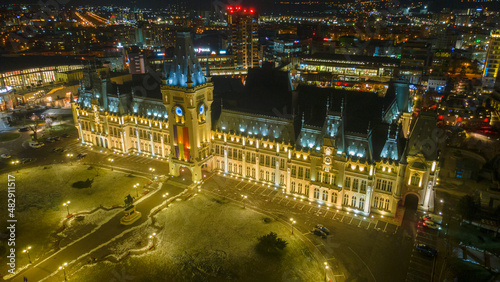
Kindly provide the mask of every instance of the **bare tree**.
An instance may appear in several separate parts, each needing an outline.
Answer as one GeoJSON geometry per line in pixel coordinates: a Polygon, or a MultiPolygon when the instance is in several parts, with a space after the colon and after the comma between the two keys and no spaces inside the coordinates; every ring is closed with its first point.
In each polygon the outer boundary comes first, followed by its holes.
{"type": "Polygon", "coordinates": [[[41,123],[43,122],[38,115],[34,114],[29,118],[34,122],[29,125],[28,126],[31,131],[33,131],[33,138],[35,142],[38,142],[38,139],[37,132],[40,127],[41,123]]]}

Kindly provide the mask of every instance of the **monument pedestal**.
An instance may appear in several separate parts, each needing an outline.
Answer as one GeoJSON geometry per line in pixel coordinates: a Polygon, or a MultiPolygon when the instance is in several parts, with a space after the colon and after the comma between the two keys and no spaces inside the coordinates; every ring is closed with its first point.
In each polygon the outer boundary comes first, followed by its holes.
{"type": "Polygon", "coordinates": [[[136,211],[134,205],[131,205],[124,210],[125,215],[120,219],[120,223],[123,225],[130,225],[136,221],[141,218],[141,213],[136,211]]]}

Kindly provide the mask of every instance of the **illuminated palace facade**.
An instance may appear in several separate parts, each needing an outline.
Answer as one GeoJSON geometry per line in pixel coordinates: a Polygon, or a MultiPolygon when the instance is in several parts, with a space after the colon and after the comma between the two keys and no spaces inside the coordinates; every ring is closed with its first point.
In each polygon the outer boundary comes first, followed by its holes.
{"type": "Polygon", "coordinates": [[[86,77],[82,83],[78,102],[72,104],[75,121],[82,143],[107,149],[118,153],[139,155],[163,160],[173,176],[179,175],[180,167],[189,168],[195,183],[202,183],[202,170],[213,171],[281,189],[283,193],[321,204],[366,215],[373,213],[394,217],[399,204],[412,196],[422,210],[432,210],[439,167],[434,128],[436,123],[433,116],[412,117],[412,103],[407,84],[393,83],[385,97],[375,93],[341,91],[315,96],[308,92],[316,89],[310,87],[297,94],[297,114],[285,115],[265,115],[247,110],[222,107],[213,115],[214,86],[211,80],[204,75],[195,55],[189,33],[179,33],[173,62],[158,90],[141,95],[140,91],[126,90],[134,87],[126,84],[102,86],[106,79],[96,74],[86,77]]]}

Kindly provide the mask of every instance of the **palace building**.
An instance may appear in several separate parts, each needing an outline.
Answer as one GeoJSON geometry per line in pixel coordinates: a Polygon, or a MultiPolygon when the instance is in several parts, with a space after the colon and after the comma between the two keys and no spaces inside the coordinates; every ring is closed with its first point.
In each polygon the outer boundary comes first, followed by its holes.
{"type": "Polygon", "coordinates": [[[423,210],[433,210],[435,187],[439,171],[436,126],[436,118],[430,114],[413,115],[413,102],[407,83],[391,81],[386,92],[366,92],[306,86],[293,87],[289,73],[268,68],[250,69],[242,92],[232,93],[225,90],[221,95],[217,90],[224,80],[213,81],[205,76],[195,54],[189,33],[178,33],[173,61],[163,74],[138,74],[129,79],[113,79],[88,69],[80,86],[78,101],[72,104],[75,121],[82,143],[125,154],[134,154],[163,160],[173,176],[179,175],[180,168],[188,168],[195,183],[203,182],[202,171],[214,171],[282,189],[283,193],[321,204],[358,213],[366,216],[372,213],[394,217],[398,206],[410,198],[423,210]]]}

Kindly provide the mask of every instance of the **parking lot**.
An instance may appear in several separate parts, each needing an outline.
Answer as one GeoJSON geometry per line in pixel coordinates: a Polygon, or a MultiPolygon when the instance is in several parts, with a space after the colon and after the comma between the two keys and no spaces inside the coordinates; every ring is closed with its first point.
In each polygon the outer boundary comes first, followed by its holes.
{"type": "Polygon", "coordinates": [[[269,213],[286,223],[290,223],[290,232],[292,231],[291,218],[296,222],[293,227],[294,232],[299,232],[311,241],[325,256],[329,265],[344,279],[356,279],[360,281],[384,281],[384,277],[393,277],[395,281],[405,281],[412,245],[412,241],[404,240],[397,234],[398,226],[377,218],[365,217],[323,205],[293,196],[285,195],[282,189],[250,180],[216,174],[205,181],[201,187],[201,192],[206,191],[239,202],[243,206],[250,206],[269,213]],[[311,232],[317,224],[322,224],[330,230],[330,234],[325,238],[315,235],[311,232]],[[346,269],[344,274],[341,269],[344,265],[346,269]]]}

